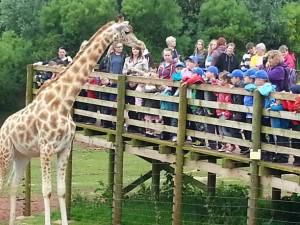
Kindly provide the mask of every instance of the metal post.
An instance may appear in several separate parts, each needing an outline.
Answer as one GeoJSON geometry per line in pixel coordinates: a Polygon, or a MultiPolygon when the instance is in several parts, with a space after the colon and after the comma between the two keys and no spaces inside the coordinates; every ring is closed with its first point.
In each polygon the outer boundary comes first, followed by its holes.
{"type": "Polygon", "coordinates": [[[122,133],[123,135],[124,123],[124,114],[125,104],[126,82],[125,84],[126,78],[124,75],[118,75],[118,82],[117,105],[117,116],[116,131],[115,154],[115,172],[114,181],[113,204],[113,225],[121,225],[122,210],[122,206],[123,190],[122,192],[123,184],[123,165],[124,143],[122,133]]]}
{"type": "Polygon", "coordinates": [[[184,157],[183,150],[183,146],[185,141],[186,129],[187,104],[187,88],[186,84],[182,84],[180,87],[179,98],[179,108],[178,129],[177,137],[176,156],[176,162],[174,182],[174,187],[173,206],[172,225],[181,225],[182,223],[182,191],[183,173],[184,157]]]}
{"type": "Polygon", "coordinates": [[[247,225],[257,225],[257,207],[259,192],[259,176],[258,171],[259,173],[258,161],[260,158],[259,152],[261,147],[261,131],[262,105],[262,100],[264,100],[257,89],[254,93],[253,113],[252,122],[252,151],[250,154],[250,158],[252,159],[250,167],[250,173],[251,171],[250,180],[250,189],[248,202],[247,221],[247,225]]]}
{"type": "MultiPolygon", "coordinates": [[[[25,186],[24,195],[25,195],[24,200],[24,204],[23,215],[26,216],[30,216],[31,214],[31,166],[29,161],[27,168],[26,167],[25,177],[24,188],[25,186]]],[[[32,102],[33,98],[33,90],[32,92],[33,84],[33,78],[34,74],[33,65],[31,64],[29,65],[27,65],[27,73],[26,92],[26,105],[30,104],[32,102]]]]}

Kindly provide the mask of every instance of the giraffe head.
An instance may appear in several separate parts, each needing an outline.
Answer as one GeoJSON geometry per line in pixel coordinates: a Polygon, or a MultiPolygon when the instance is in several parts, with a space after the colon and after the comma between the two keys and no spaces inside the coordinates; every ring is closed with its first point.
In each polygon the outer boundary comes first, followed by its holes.
{"type": "Polygon", "coordinates": [[[130,47],[137,47],[143,49],[145,49],[146,46],[145,46],[144,42],[141,41],[137,39],[137,38],[133,32],[133,28],[132,27],[129,23],[128,21],[123,21],[121,20],[113,25],[113,28],[115,32],[114,39],[114,41],[117,41],[122,43],[130,47]]]}

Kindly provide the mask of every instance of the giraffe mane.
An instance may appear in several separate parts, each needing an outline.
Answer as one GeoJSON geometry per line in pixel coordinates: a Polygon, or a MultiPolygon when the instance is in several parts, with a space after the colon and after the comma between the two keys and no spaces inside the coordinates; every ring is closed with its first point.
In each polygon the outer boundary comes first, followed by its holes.
{"type": "Polygon", "coordinates": [[[79,50],[73,59],[73,61],[69,64],[60,72],[57,75],[54,79],[50,80],[42,85],[38,90],[37,92],[37,96],[39,94],[53,83],[60,79],[60,78],[73,64],[82,54],[84,51],[96,37],[98,34],[104,31],[114,24],[116,23],[114,21],[110,21],[101,27],[83,46],[81,46],[79,50]]]}

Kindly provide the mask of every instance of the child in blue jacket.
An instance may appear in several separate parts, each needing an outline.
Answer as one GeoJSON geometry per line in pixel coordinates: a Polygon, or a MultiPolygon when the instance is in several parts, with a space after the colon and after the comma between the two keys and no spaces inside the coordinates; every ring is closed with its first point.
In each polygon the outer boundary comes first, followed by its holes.
{"type": "MultiPolygon", "coordinates": [[[[276,111],[283,110],[281,103],[273,98],[269,97],[270,93],[275,92],[276,86],[268,82],[268,76],[265,70],[257,70],[254,75],[249,77],[255,79],[254,84],[247,86],[248,90],[251,88],[253,92],[257,88],[261,95],[265,96],[263,106],[266,109],[272,110],[276,111]]],[[[267,116],[263,116],[262,121],[262,125],[277,128],[282,128],[286,129],[288,125],[282,119],[278,118],[271,118],[267,116]]],[[[262,152],[262,160],[268,161],[281,162],[283,163],[288,161],[288,155],[284,154],[277,154],[273,152],[262,152]]],[[[279,136],[275,137],[269,134],[267,139],[266,135],[261,135],[261,141],[267,143],[274,144],[278,144],[282,146],[287,144],[288,142],[285,141],[284,138],[279,136]],[[277,142],[274,141],[277,139],[277,142]]]]}

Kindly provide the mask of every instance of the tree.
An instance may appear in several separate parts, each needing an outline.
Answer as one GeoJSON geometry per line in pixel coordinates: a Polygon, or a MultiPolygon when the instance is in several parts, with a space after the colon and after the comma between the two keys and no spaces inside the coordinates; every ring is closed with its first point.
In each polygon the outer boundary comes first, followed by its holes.
{"type": "Polygon", "coordinates": [[[220,36],[224,36],[228,42],[234,42],[238,48],[243,49],[245,43],[252,40],[257,30],[257,26],[256,22],[252,20],[251,15],[244,2],[235,0],[206,0],[201,6],[200,11],[198,17],[199,24],[198,29],[198,36],[208,41],[211,39],[217,38],[220,36]]]}
{"type": "Polygon", "coordinates": [[[277,49],[279,45],[283,42],[285,38],[281,31],[280,21],[278,16],[282,7],[291,0],[262,0],[258,1],[254,0],[244,0],[245,4],[246,4],[253,19],[253,21],[256,21],[257,30],[256,30],[253,41],[257,43],[261,42],[265,43],[268,49],[277,49]]]}
{"type": "Polygon", "coordinates": [[[52,48],[56,51],[59,46],[62,45],[69,49],[71,54],[75,54],[83,40],[88,39],[96,30],[107,22],[114,19],[117,14],[117,5],[116,1],[106,0],[53,0],[41,9],[39,23],[40,21],[40,29],[42,32],[42,37],[46,36],[48,41],[53,44],[52,48]],[[52,41],[50,36],[54,35],[55,37],[52,41]]]}
{"type": "Polygon", "coordinates": [[[299,54],[300,52],[300,7],[299,3],[293,2],[285,5],[280,11],[279,17],[281,32],[280,32],[285,38],[283,42],[280,43],[282,44],[287,44],[291,50],[299,54]]]}
{"type": "Polygon", "coordinates": [[[49,0],[0,0],[0,22],[1,20],[0,28],[1,32],[10,30],[15,32],[17,34],[27,38],[32,38],[35,33],[38,32],[37,22],[38,20],[38,13],[42,6],[49,0]]]}
{"type": "Polygon", "coordinates": [[[156,59],[161,59],[160,52],[166,47],[165,38],[170,35],[175,36],[178,40],[178,46],[181,47],[181,42],[179,37],[181,29],[183,25],[183,20],[181,14],[181,9],[174,0],[156,0],[152,1],[146,0],[123,0],[122,7],[122,11],[125,16],[133,25],[135,32],[140,39],[145,41],[146,44],[156,59]]]}
{"type": "Polygon", "coordinates": [[[0,108],[6,110],[13,108],[16,108],[17,103],[24,102],[23,96],[24,96],[25,90],[24,86],[26,78],[26,65],[32,62],[30,51],[31,49],[31,42],[17,36],[14,32],[9,31],[3,33],[0,40],[0,65],[1,63],[0,72],[0,108]],[[20,101],[21,98],[23,101],[20,101]]]}

